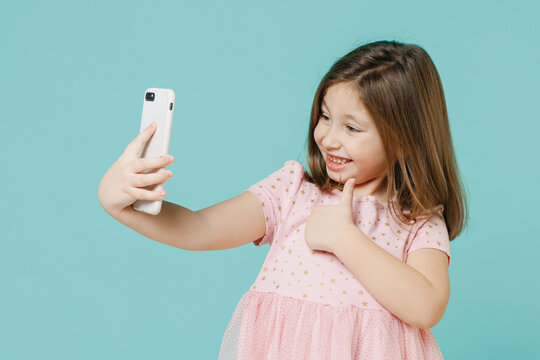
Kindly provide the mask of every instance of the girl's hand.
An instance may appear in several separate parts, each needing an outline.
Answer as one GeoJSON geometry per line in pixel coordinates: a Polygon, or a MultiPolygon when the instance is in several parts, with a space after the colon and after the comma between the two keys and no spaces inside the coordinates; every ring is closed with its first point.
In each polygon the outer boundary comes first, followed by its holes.
{"type": "Polygon", "coordinates": [[[305,240],[308,246],[314,250],[321,250],[333,253],[337,243],[343,230],[351,226],[355,226],[352,213],[352,206],[353,192],[355,185],[355,179],[351,178],[344,184],[343,192],[340,201],[337,205],[333,205],[319,206],[315,207],[307,221],[305,231],[305,240]]]}
{"type": "Polygon", "coordinates": [[[166,196],[157,191],[152,191],[142,188],[150,185],[163,183],[172,177],[172,171],[159,171],[154,173],[142,174],[140,173],[148,169],[160,169],[174,162],[173,156],[165,155],[160,157],[142,158],[138,158],[145,144],[155,132],[156,126],[153,122],[133,140],[129,143],[124,152],[108,170],[105,174],[100,183],[98,191],[98,198],[105,211],[111,215],[119,213],[139,199],[148,200],[161,200],[166,196]]]}

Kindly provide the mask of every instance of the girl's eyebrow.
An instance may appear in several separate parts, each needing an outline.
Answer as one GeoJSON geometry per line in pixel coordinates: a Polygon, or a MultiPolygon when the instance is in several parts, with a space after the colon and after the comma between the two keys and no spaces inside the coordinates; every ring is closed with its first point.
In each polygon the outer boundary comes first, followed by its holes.
{"type": "MultiPolygon", "coordinates": [[[[345,117],[350,119],[358,123],[358,124],[362,124],[367,125],[365,121],[360,119],[358,119],[351,114],[344,114],[345,117]]],[[[322,105],[327,109],[329,108],[323,100],[322,105]]]]}

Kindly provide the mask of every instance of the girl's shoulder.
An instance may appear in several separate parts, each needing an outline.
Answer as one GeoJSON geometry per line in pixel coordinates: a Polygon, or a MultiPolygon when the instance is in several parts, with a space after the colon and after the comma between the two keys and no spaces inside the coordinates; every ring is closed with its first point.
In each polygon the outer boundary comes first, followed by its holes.
{"type": "Polygon", "coordinates": [[[304,167],[304,165],[298,161],[296,160],[286,160],[283,165],[283,168],[287,169],[296,170],[301,170],[303,173],[304,167]]]}
{"type": "Polygon", "coordinates": [[[283,214],[286,214],[288,208],[294,204],[298,193],[302,191],[300,188],[303,182],[303,176],[304,168],[302,164],[295,160],[286,160],[281,167],[275,170],[269,175],[248,187],[245,191],[249,191],[255,195],[262,204],[266,222],[266,234],[262,241],[253,243],[257,246],[259,246],[272,241],[273,235],[279,226],[283,221],[283,214]]]}
{"type": "Polygon", "coordinates": [[[281,168],[277,169],[274,173],[268,176],[268,178],[272,178],[279,182],[283,187],[288,188],[292,185],[300,185],[303,179],[304,169],[303,164],[296,160],[286,160],[283,164],[281,168]]]}
{"type": "Polygon", "coordinates": [[[268,193],[268,195],[273,195],[276,199],[285,200],[289,198],[298,191],[303,180],[304,166],[299,162],[295,160],[286,160],[281,167],[275,170],[270,174],[261,180],[249,187],[250,190],[257,192],[264,191],[268,193]]]}

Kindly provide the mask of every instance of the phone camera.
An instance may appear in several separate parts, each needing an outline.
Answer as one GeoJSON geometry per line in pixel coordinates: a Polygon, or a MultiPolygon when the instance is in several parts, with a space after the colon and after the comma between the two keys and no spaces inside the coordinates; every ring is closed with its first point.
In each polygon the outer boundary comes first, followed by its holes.
{"type": "Polygon", "coordinates": [[[169,108],[171,111],[173,108],[173,104],[171,101],[169,108]]]}
{"type": "Polygon", "coordinates": [[[149,101],[154,101],[155,97],[155,93],[151,92],[147,92],[146,95],[146,100],[149,101]]]}

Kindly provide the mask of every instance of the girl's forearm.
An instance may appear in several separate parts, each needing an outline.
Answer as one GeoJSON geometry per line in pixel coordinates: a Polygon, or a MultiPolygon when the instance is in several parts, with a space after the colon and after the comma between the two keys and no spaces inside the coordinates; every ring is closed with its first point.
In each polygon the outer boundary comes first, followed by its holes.
{"type": "Polygon", "coordinates": [[[426,277],[418,271],[387,252],[372,241],[357,227],[353,226],[342,233],[343,237],[333,250],[335,254],[377,301],[397,317],[409,325],[426,329],[432,327],[436,306],[436,290],[426,277]]]}
{"type": "Polygon", "coordinates": [[[205,218],[200,214],[189,209],[173,203],[163,201],[160,213],[156,215],[152,215],[134,210],[131,206],[127,207],[119,213],[109,214],[115,219],[144,236],[156,241],[172,246],[187,250],[198,251],[202,251],[205,237],[210,236],[209,226],[205,218]]]}

